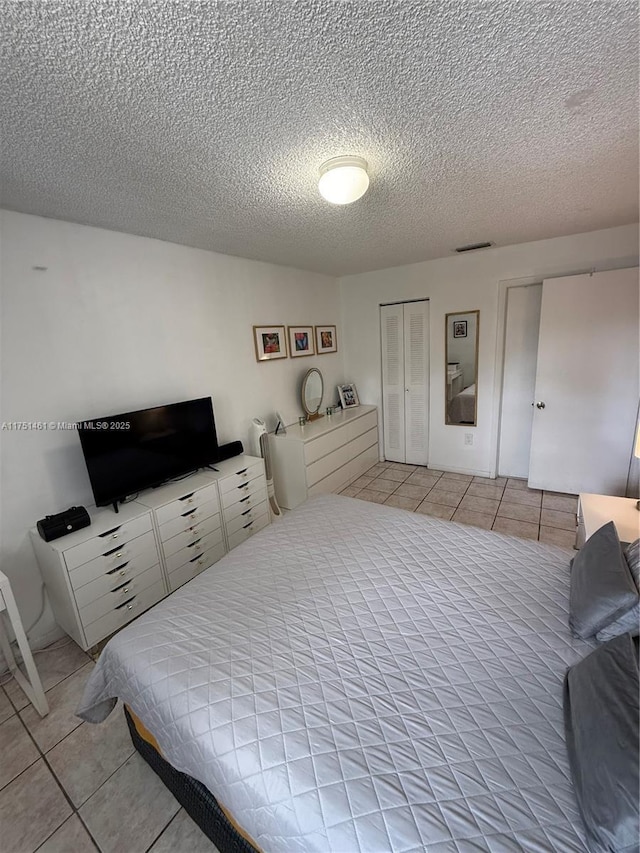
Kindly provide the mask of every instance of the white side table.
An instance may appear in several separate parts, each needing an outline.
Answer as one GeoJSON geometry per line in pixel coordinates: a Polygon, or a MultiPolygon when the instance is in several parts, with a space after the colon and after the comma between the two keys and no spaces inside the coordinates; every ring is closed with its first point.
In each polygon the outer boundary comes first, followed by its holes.
{"type": "Polygon", "coordinates": [[[640,537],[640,512],[636,507],[637,499],[594,494],[580,494],[578,509],[578,546],[580,546],[603,525],[611,521],[615,524],[621,543],[631,543],[640,537]]]}
{"type": "Polygon", "coordinates": [[[0,572],[0,648],[9,667],[11,673],[39,714],[43,717],[50,711],[31,651],[27,639],[9,581],[6,575],[0,572]],[[4,618],[5,614],[9,618],[24,664],[28,678],[24,676],[17,664],[5,629],[4,618]]]}

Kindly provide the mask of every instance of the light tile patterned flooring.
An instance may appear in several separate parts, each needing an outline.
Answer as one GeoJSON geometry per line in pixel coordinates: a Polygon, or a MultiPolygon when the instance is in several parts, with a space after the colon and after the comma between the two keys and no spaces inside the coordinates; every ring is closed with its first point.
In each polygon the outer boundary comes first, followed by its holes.
{"type": "Polygon", "coordinates": [[[74,713],[94,662],[72,642],[66,645],[37,654],[36,661],[50,707],[50,714],[41,720],[13,679],[0,686],[0,851],[7,853],[104,853],[216,853],[215,847],[183,810],[173,796],[133,748],[121,708],[117,708],[104,723],[97,725],[83,723],[74,713]]]}
{"type": "MultiPolygon", "coordinates": [[[[216,848],[186,814],[169,791],[135,751],[120,707],[101,725],[84,724],[74,713],[94,662],[72,642],[37,655],[37,662],[50,707],[50,714],[41,720],[13,679],[0,688],[0,850],[13,853],[143,853],[216,853],[216,848]]],[[[379,463],[343,491],[345,495],[567,547],[574,547],[577,497],[528,489],[524,480],[491,480],[395,463],[379,463]]]]}
{"type": "Polygon", "coordinates": [[[501,478],[492,479],[439,471],[422,467],[384,461],[375,465],[362,476],[342,491],[344,495],[459,522],[507,534],[568,548],[574,548],[576,534],[577,495],[529,489],[525,480],[501,478]]]}

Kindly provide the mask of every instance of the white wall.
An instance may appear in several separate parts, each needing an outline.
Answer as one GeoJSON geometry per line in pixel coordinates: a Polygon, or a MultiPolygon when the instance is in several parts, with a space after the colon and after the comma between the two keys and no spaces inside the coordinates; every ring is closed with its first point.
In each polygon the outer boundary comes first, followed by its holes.
{"type": "MultiPolygon", "coordinates": [[[[329,277],[64,222],[2,211],[0,221],[1,257],[1,421],[77,421],[200,396],[212,395],[220,443],[240,438],[246,444],[251,417],[262,416],[271,428],[276,407],[291,423],[302,413],[298,395],[302,375],[312,366],[320,367],[325,379],[324,405],[335,402],[335,385],[344,381],[337,281],[329,277]],[[338,324],[338,354],[259,363],[255,359],[251,325],[272,324],[338,324]]],[[[90,504],[92,496],[77,434],[70,431],[0,431],[1,568],[10,578],[25,624],[36,618],[40,605],[40,577],[26,532],[38,518],[76,504],[90,504]]],[[[55,623],[49,609],[31,636],[36,645],[54,636],[55,623]]]]}
{"type": "Polygon", "coordinates": [[[589,271],[638,265],[638,226],[630,225],[617,228],[489,250],[346,277],[340,280],[347,380],[355,382],[362,402],[381,406],[380,331],[379,304],[421,298],[430,298],[431,385],[430,390],[430,444],[429,463],[431,467],[494,476],[496,467],[498,406],[494,404],[494,387],[496,379],[496,347],[504,332],[498,328],[499,281],[535,276],[540,282],[545,278],[589,271]],[[444,425],[445,313],[464,312],[479,308],[478,427],[444,425]],[[464,433],[474,432],[474,445],[464,446],[464,433]]]}

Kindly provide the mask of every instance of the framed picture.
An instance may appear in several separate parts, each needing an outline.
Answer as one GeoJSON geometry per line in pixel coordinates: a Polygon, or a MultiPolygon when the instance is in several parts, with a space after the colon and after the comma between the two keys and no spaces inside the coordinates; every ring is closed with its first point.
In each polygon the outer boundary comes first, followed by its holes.
{"type": "Polygon", "coordinates": [[[453,338],[467,338],[467,320],[463,321],[453,321],[453,338]]]}
{"type": "Polygon", "coordinates": [[[357,391],[355,385],[350,383],[337,386],[340,399],[343,409],[357,407],[360,405],[357,391]]]}
{"type": "Polygon", "coordinates": [[[330,325],[328,326],[315,326],[316,350],[318,354],[334,353],[337,352],[336,325],[330,325]]]}
{"type": "Polygon", "coordinates": [[[315,355],[313,326],[288,326],[289,344],[289,350],[291,358],[300,357],[315,355]]]}
{"type": "Polygon", "coordinates": [[[258,362],[278,359],[287,358],[287,350],[285,326],[274,326],[253,326],[256,358],[258,362]]]}

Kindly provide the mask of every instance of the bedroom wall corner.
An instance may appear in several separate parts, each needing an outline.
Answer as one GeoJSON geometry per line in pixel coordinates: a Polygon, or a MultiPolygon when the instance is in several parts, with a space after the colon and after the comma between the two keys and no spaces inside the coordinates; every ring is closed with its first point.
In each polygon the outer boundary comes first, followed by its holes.
{"type": "Polygon", "coordinates": [[[448,257],[405,266],[342,277],[339,282],[343,326],[345,330],[345,370],[348,380],[356,383],[362,402],[381,406],[380,304],[426,298],[430,299],[430,414],[429,465],[433,468],[494,477],[497,463],[497,418],[499,409],[494,399],[499,383],[498,344],[502,331],[498,323],[499,283],[504,280],[530,277],[540,281],[546,278],[638,265],[638,225],[632,224],[604,230],[491,249],[467,255],[448,257]],[[445,365],[444,318],[447,313],[480,309],[480,325],[478,371],[478,427],[444,425],[444,377],[445,365]],[[465,433],[473,433],[473,446],[464,445],[465,433]]]}
{"type": "MultiPolygon", "coordinates": [[[[337,280],[332,277],[214,253],[136,236],[3,210],[0,214],[1,383],[0,392],[0,422],[72,422],[200,396],[212,395],[220,442],[241,439],[247,445],[251,417],[261,416],[272,429],[276,408],[292,423],[302,413],[298,395],[302,377],[311,366],[319,367],[325,377],[325,404],[332,400],[336,385],[344,381],[342,332],[337,280]],[[251,326],[271,324],[337,324],[338,353],[257,364],[251,326]]],[[[37,519],[76,504],[91,504],[92,496],[77,435],[71,430],[0,430],[0,558],[3,571],[9,576],[26,628],[39,613],[41,581],[27,532],[37,519]]],[[[49,608],[29,639],[36,648],[60,635],[49,608]]]]}

